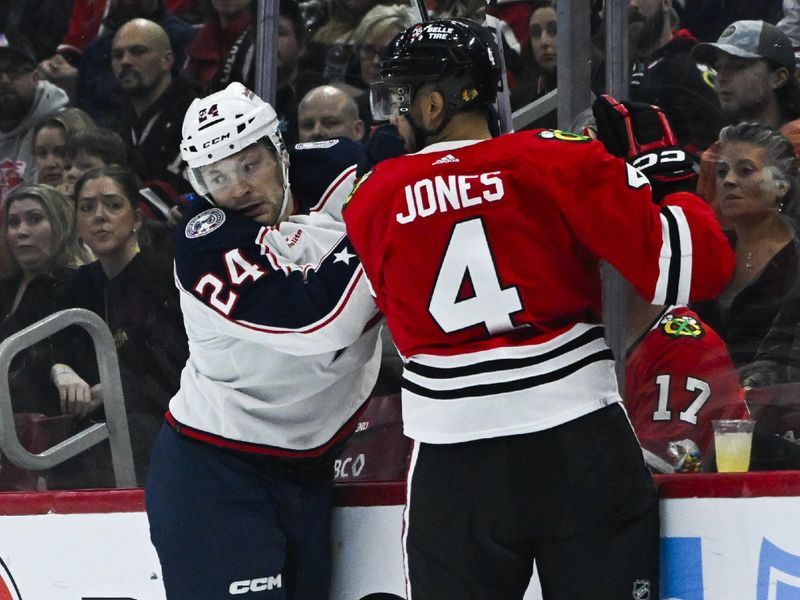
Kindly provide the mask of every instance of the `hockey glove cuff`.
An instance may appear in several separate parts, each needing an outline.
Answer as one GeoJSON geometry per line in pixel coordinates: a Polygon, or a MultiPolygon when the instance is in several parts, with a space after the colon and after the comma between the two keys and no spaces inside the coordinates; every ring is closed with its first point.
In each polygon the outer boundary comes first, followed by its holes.
{"type": "Polygon", "coordinates": [[[677,140],[663,111],[656,106],[635,102],[620,102],[609,95],[601,95],[594,103],[592,108],[597,124],[598,139],[604,144],[609,153],[625,159],[647,176],[652,185],[654,201],[659,202],[668,194],[680,191],[695,191],[697,178],[692,160],[678,145],[677,140]]]}

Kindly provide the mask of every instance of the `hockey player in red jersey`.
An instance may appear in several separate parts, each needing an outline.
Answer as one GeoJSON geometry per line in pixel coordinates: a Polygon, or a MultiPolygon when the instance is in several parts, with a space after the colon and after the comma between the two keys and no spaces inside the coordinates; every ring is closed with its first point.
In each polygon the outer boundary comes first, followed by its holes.
{"type": "Polygon", "coordinates": [[[499,77],[497,47],[483,28],[467,20],[445,19],[414,25],[393,40],[381,65],[383,85],[373,91],[373,110],[407,121],[419,152],[380,162],[359,180],[343,213],[348,231],[405,365],[402,396],[405,433],[416,441],[409,470],[404,535],[408,597],[414,600],[520,599],[529,583],[535,558],[545,600],[657,598],[659,521],[656,490],[618,394],[612,355],[601,324],[599,260],[606,259],[648,300],[660,305],[718,294],[732,273],[733,255],[709,208],[691,192],[692,172],[659,110],[602,99],[595,105],[601,142],[562,131],[536,130],[490,138],[486,108],[495,98],[499,77]],[[641,170],[610,154],[604,145],[641,166],[641,170]]]}
{"type": "Polygon", "coordinates": [[[635,294],[630,294],[627,303],[628,319],[627,324],[628,346],[625,375],[625,405],[636,433],[645,452],[646,462],[655,470],[668,472],[667,466],[690,472],[699,470],[713,446],[712,419],[749,419],[750,415],[738,375],[724,341],[687,306],[660,307],[647,304],[635,294]],[[670,453],[670,442],[678,443],[688,439],[698,447],[700,455],[698,461],[682,452],[670,453]]]}

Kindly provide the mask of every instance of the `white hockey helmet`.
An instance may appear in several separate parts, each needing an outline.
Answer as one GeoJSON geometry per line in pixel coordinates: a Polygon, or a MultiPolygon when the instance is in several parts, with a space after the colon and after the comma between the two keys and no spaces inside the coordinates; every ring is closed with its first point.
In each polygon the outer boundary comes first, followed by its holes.
{"type": "Polygon", "coordinates": [[[273,107],[239,82],[233,82],[224,89],[202,98],[195,99],[186,111],[182,128],[181,156],[188,166],[188,178],[197,193],[208,197],[210,189],[203,179],[201,168],[231,156],[266,137],[275,151],[281,164],[284,194],[282,214],[289,200],[289,156],[278,127],[278,117],[273,107]]]}

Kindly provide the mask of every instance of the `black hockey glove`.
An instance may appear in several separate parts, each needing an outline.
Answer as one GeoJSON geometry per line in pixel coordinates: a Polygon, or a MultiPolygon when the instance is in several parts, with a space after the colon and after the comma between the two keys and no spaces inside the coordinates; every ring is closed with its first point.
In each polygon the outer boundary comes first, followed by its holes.
{"type": "Polygon", "coordinates": [[[654,201],[658,203],[667,195],[679,191],[695,191],[697,179],[691,158],[678,146],[678,142],[663,111],[657,106],[636,102],[620,102],[609,95],[600,95],[593,104],[592,109],[597,125],[598,138],[605,146],[609,153],[625,159],[647,176],[651,183],[654,201]]]}
{"type": "Polygon", "coordinates": [[[397,157],[406,153],[405,140],[400,134],[396,126],[387,123],[376,128],[365,144],[364,148],[365,152],[365,157],[360,160],[357,167],[356,176],[358,179],[365,173],[372,169],[376,164],[386,159],[397,157]]]}

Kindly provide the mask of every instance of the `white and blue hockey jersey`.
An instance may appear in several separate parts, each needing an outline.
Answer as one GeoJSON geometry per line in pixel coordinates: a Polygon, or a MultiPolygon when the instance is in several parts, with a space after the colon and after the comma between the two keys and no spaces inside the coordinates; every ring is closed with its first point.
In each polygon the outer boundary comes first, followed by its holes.
{"type": "Polygon", "coordinates": [[[212,444],[255,453],[299,457],[319,456],[352,431],[359,412],[375,382],[380,362],[379,315],[371,297],[363,271],[340,219],[341,197],[332,197],[319,204],[325,207],[308,216],[295,216],[276,227],[266,227],[233,211],[223,210],[199,199],[187,213],[176,236],[175,271],[191,355],[182,373],[180,390],[171,401],[167,421],[182,434],[212,444]]]}

